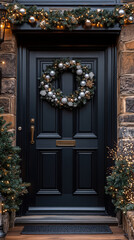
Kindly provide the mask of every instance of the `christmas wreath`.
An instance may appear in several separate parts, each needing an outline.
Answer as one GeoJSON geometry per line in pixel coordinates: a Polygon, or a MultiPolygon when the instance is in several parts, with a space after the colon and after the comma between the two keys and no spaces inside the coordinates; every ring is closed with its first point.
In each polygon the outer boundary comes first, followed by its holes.
{"type": "Polygon", "coordinates": [[[60,60],[56,60],[51,64],[53,65],[48,65],[42,75],[40,81],[40,92],[41,98],[47,100],[52,105],[56,107],[62,107],[70,109],[72,109],[87,103],[87,101],[93,97],[95,88],[94,83],[94,73],[90,70],[89,66],[82,66],[80,62],[76,60],[64,59],[58,59],[60,60]],[[54,80],[55,80],[59,79],[61,74],[65,72],[65,71],[72,72],[75,76],[75,78],[78,84],[77,83],[78,86],[76,90],[68,95],[68,96],[64,94],[61,90],[60,88],[56,89],[54,85],[54,80]]]}

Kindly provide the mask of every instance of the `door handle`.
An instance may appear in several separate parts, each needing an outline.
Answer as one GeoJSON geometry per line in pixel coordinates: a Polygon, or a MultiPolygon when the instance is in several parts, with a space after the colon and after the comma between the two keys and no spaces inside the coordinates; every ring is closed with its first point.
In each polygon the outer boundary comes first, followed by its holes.
{"type": "Polygon", "coordinates": [[[31,144],[34,144],[35,143],[34,138],[35,126],[33,125],[31,125],[31,144]]]}

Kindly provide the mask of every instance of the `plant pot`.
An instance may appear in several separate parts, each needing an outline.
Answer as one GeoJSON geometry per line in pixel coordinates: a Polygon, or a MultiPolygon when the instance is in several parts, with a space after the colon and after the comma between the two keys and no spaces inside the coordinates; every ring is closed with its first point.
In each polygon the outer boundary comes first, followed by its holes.
{"type": "Polygon", "coordinates": [[[14,210],[12,211],[11,212],[9,216],[9,228],[14,228],[15,223],[16,211],[14,210]]]}
{"type": "Polygon", "coordinates": [[[5,234],[6,232],[6,235],[9,229],[9,213],[7,212],[5,212],[2,217],[3,225],[3,230],[5,234]]]}

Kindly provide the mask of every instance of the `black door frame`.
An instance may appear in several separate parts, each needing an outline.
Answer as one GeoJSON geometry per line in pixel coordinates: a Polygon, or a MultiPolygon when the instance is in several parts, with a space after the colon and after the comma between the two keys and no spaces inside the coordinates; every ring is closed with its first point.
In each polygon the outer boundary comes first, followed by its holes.
{"type": "MultiPolygon", "coordinates": [[[[43,33],[38,31],[33,31],[18,29],[15,33],[17,37],[18,48],[17,77],[17,130],[20,125],[22,127],[22,131],[17,131],[17,143],[22,149],[21,153],[22,161],[22,175],[24,180],[28,182],[27,161],[26,163],[27,155],[27,148],[25,140],[27,136],[26,129],[26,125],[29,125],[27,113],[27,98],[26,98],[28,83],[27,84],[28,73],[26,64],[26,60],[28,56],[30,50],[50,48],[52,50],[57,44],[61,49],[65,47],[70,49],[70,43],[74,50],[76,43],[77,38],[77,47],[83,48],[83,46],[90,50],[103,50],[105,53],[105,78],[107,79],[105,87],[105,146],[112,147],[117,140],[117,59],[116,44],[117,38],[119,34],[119,29],[108,31],[84,31],[62,32],[47,32],[43,33]],[[46,43],[44,48],[44,40],[48,39],[46,43]],[[55,43],[53,46],[53,38],[55,38],[55,43]],[[58,39],[62,40],[59,43],[58,39]]],[[[29,196],[27,195],[25,198],[21,211],[21,214],[24,214],[27,208],[27,204],[29,196]]],[[[106,203],[105,205],[108,213],[113,215],[113,209],[111,212],[111,205],[109,200],[106,196],[106,203]]],[[[105,158],[105,173],[109,164],[106,157],[105,158]]],[[[105,147],[105,156],[107,155],[107,150],[105,147]]]]}

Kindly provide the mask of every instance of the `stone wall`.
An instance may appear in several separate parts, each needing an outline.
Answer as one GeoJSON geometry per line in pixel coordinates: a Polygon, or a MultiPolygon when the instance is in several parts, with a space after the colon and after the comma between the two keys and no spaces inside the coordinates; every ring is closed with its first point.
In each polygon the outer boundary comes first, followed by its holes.
{"type": "Polygon", "coordinates": [[[118,80],[118,111],[118,136],[119,138],[123,138],[124,140],[128,140],[128,138],[131,138],[131,141],[134,141],[134,25],[130,25],[123,27],[119,38],[118,45],[118,80]]]}
{"type": "Polygon", "coordinates": [[[3,113],[4,118],[7,122],[11,122],[10,130],[13,131],[15,130],[16,126],[16,69],[17,71],[16,59],[17,53],[16,55],[17,49],[16,44],[16,40],[12,33],[11,29],[6,29],[4,42],[1,44],[0,55],[0,61],[5,61],[5,65],[1,64],[2,74],[1,88],[0,99],[0,107],[3,107],[4,109],[4,115],[3,113]]]}

